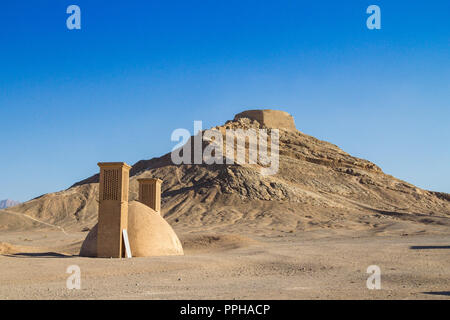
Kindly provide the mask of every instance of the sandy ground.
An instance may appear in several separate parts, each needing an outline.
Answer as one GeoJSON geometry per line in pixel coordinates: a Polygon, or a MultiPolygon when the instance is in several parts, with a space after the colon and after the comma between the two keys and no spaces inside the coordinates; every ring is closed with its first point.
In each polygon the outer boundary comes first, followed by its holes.
{"type": "Polygon", "coordinates": [[[450,234],[379,235],[366,231],[351,231],[321,230],[296,233],[274,233],[267,236],[223,233],[212,236],[200,233],[179,233],[185,248],[185,256],[118,259],[83,258],[76,255],[87,232],[62,233],[57,231],[41,230],[39,231],[1,232],[0,237],[1,247],[0,264],[0,299],[450,299],[450,234]],[[366,288],[367,268],[370,264],[381,267],[381,290],[370,290],[366,288]],[[66,286],[67,275],[66,268],[77,264],[81,270],[81,290],[69,290],[66,286]]]}

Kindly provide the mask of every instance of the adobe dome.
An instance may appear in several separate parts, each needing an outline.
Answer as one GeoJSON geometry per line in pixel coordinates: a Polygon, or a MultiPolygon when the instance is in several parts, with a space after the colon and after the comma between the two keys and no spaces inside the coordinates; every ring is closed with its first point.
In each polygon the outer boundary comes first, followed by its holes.
{"type": "MultiPolygon", "coordinates": [[[[137,201],[130,201],[128,208],[128,234],[132,256],[137,257],[172,255],[183,255],[183,248],[177,236],[171,227],[160,214],[149,207],[137,201]]],[[[80,252],[80,256],[97,257],[97,225],[89,232],[83,243],[80,252]]]]}

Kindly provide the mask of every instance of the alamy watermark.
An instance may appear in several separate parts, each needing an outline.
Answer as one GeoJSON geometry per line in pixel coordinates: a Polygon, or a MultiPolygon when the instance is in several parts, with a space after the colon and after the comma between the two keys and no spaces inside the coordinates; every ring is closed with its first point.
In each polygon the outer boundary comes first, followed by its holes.
{"type": "MultiPolygon", "coordinates": [[[[81,28],[81,8],[77,5],[69,5],[66,10],[66,13],[71,15],[66,19],[66,25],[69,30],[75,30],[73,29],[80,30],[81,28]]],[[[377,29],[377,30],[381,29],[381,8],[377,5],[371,5],[366,8],[366,13],[371,15],[366,19],[366,25],[369,30],[377,29]]]]}
{"type": "Polygon", "coordinates": [[[367,14],[371,14],[367,19],[366,24],[368,29],[370,30],[377,29],[377,30],[381,29],[381,10],[379,6],[375,5],[371,5],[367,8],[366,12],[367,14]]]}
{"type": "Polygon", "coordinates": [[[366,272],[370,275],[366,282],[366,285],[369,290],[380,290],[381,288],[381,270],[379,266],[375,265],[372,265],[368,267],[366,272]]]}
{"type": "Polygon", "coordinates": [[[79,266],[77,265],[71,265],[67,267],[66,272],[66,273],[70,274],[66,281],[66,286],[68,290],[77,289],[77,290],[81,289],[81,270],[79,266]]]}
{"type": "Polygon", "coordinates": [[[279,129],[225,129],[225,135],[222,131],[215,129],[211,129],[202,131],[202,121],[194,121],[194,136],[191,140],[191,133],[186,129],[181,128],[174,130],[171,136],[171,141],[180,141],[172,150],[171,157],[173,163],[177,165],[182,164],[228,164],[226,165],[238,164],[261,165],[260,173],[263,175],[273,175],[277,173],[279,168],[279,129]],[[268,147],[270,140],[270,151],[268,147]],[[203,148],[205,141],[207,145],[203,148]]]}
{"type": "Polygon", "coordinates": [[[81,29],[81,10],[79,6],[77,5],[71,5],[67,7],[66,12],[68,14],[72,14],[67,18],[66,22],[66,25],[69,30],[77,29],[81,29]]]}

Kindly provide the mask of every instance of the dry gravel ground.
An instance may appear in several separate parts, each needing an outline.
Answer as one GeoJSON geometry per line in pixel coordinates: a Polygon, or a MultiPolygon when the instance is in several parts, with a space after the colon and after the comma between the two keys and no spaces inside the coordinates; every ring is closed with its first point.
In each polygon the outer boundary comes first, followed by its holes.
{"type": "Polygon", "coordinates": [[[87,236],[85,232],[64,233],[50,230],[1,232],[0,240],[0,299],[7,299],[450,299],[450,233],[401,235],[389,234],[376,235],[373,231],[351,231],[319,230],[295,233],[274,232],[265,236],[250,234],[220,234],[184,233],[177,230],[184,244],[185,256],[114,259],[84,258],[76,256],[82,241],[87,236]],[[78,265],[81,269],[81,290],[68,290],[66,286],[66,268],[71,265],[78,265]],[[381,290],[368,290],[366,286],[367,275],[366,270],[369,265],[378,265],[381,269],[381,290]]]}

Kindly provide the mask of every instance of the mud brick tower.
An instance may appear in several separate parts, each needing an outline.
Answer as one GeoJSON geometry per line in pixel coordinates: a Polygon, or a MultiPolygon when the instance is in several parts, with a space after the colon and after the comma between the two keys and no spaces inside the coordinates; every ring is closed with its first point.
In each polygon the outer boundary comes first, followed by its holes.
{"type": "Polygon", "coordinates": [[[161,188],[162,180],[155,178],[145,178],[143,179],[138,179],[139,185],[139,201],[144,204],[148,206],[157,212],[161,214],[161,188]]]}
{"type": "Polygon", "coordinates": [[[129,181],[129,171],[131,167],[123,162],[112,162],[108,163],[98,163],[100,170],[99,201],[98,221],[97,254],[98,257],[112,258],[120,258],[124,256],[124,247],[122,234],[123,229],[127,229],[128,219],[128,203],[129,181]]]}

